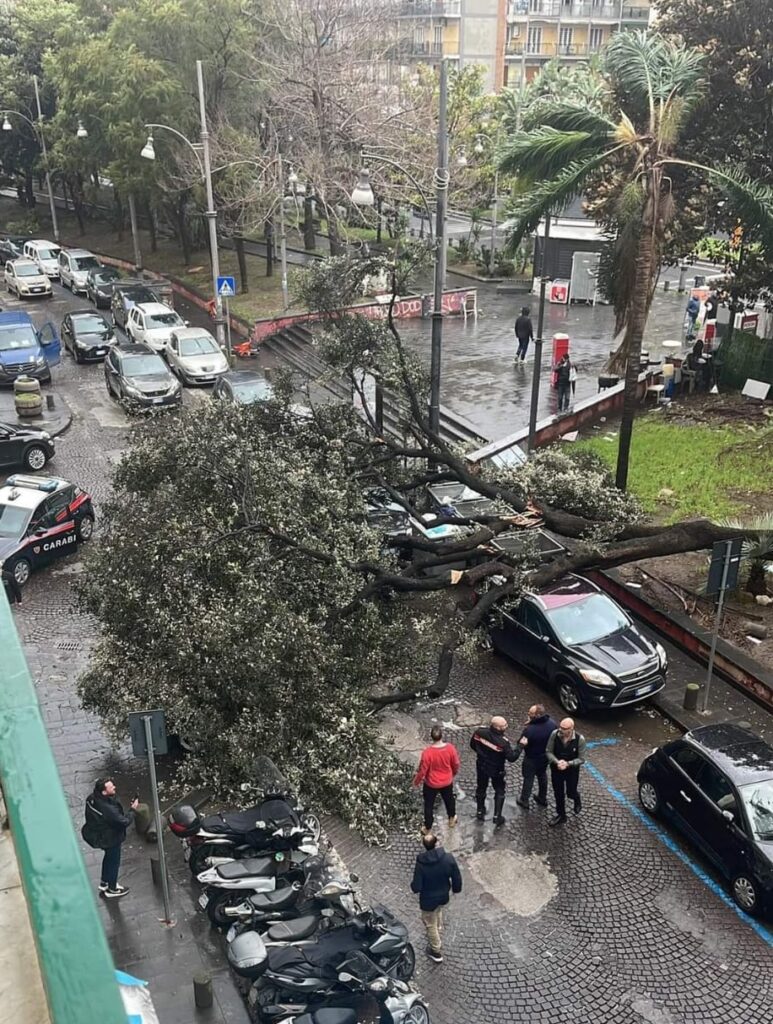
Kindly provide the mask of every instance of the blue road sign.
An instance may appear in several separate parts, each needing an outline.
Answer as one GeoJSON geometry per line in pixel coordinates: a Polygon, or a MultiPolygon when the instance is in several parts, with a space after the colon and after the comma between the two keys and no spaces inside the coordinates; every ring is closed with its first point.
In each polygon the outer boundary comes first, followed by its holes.
{"type": "Polygon", "coordinates": [[[219,276],[217,279],[217,292],[220,297],[230,297],[235,296],[235,277],[231,276],[219,276]]]}

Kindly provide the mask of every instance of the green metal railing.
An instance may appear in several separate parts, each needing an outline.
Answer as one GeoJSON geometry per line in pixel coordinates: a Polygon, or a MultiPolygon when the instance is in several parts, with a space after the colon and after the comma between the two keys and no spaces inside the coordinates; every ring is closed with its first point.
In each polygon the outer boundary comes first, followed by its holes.
{"type": "MultiPolygon", "coordinates": [[[[115,977],[113,962],[99,916],[35,693],[35,691],[4,591],[0,586],[0,776],[52,1024],[126,1024],[127,1018],[115,977]]],[[[6,934],[0,941],[9,942],[14,938],[6,934]]]]}

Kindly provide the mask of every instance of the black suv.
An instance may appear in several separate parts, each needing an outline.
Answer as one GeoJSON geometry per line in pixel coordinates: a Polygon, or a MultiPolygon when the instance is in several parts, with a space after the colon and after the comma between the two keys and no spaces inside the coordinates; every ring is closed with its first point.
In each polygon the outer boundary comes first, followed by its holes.
{"type": "Polygon", "coordinates": [[[489,632],[494,648],[534,673],[556,691],[560,704],[569,714],[636,703],[656,693],[665,686],[667,656],[663,647],[640,633],[628,616],[613,600],[587,579],[568,574],[539,593],[526,593],[512,612],[500,611],[490,621],[489,632]]]}
{"type": "Polygon", "coordinates": [[[108,394],[125,403],[130,408],[138,410],[158,409],[173,406],[179,406],[182,400],[182,387],[159,354],[143,344],[126,344],[120,347],[113,345],[103,363],[108,394]]]}
{"type": "Polygon", "coordinates": [[[12,575],[20,587],[27,583],[31,572],[57,558],[74,552],[78,543],[88,541],[93,534],[94,512],[90,495],[71,483],[58,478],[13,475],[0,490],[0,567],[12,575]]]}
{"type": "Polygon", "coordinates": [[[24,425],[13,425],[0,422],[0,467],[22,466],[26,469],[34,471],[42,469],[55,453],[54,442],[49,433],[32,426],[24,425]]]}
{"type": "Polygon", "coordinates": [[[113,284],[112,294],[110,306],[114,325],[125,329],[130,309],[136,304],[151,302],[157,304],[160,300],[156,293],[143,282],[135,280],[122,280],[113,284]]]}
{"type": "Polygon", "coordinates": [[[684,737],[655,750],[644,760],[637,774],[641,802],[648,814],[666,816],[699,847],[728,881],[733,899],[746,912],[753,915],[773,907],[773,748],[745,726],[726,723],[700,727],[687,733],[684,737]]]}

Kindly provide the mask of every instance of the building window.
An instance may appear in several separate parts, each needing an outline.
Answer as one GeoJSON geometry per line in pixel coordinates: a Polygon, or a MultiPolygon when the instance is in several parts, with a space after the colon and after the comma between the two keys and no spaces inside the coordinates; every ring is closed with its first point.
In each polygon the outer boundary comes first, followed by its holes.
{"type": "Polygon", "coordinates": [[[540,53],[542,48],[542,28],[538,27],[530,26],[528,31],[527,52],[532,53],[540,53]]]}
{"type": "Polygon", "coordinates": [[[443,49],[443,27],[435,25],[433,32],[433,50],[437,53],[442,53],[443,49]]]}
{"type": "Polygon", "coordinates": [[[571,27],[562,26],[559,31],[559,44],[562,52],[564,52],[571,48],[573,40],[573,28],[571,27]]]}
{"type": "Polygon", "coordinates": [[[590,30],[590,40],[589,44],[591,52],[597,52],[603,45],[604,41],[602,28],[592,27],[590,30]]]}

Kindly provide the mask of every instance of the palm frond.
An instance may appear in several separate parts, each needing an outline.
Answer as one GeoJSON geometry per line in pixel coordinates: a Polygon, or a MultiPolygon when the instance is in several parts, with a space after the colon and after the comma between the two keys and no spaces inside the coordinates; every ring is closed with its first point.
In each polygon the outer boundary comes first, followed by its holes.
{"type": "Polygon", "coordinates": [[[729,165],[722,168],[712,168],[689,161],[675,158],[666,158],[663,163],[683,166],[701,171],[716,188],[724,193],[729,199],[734,213],[740,219],[747,237],[751,236],[759,241],[768,254],[773,254],[773,187],[762,184],[749,177],[740,167],[729,165]]]}
{"type": "Polygon", "coordinates": [[[656,35],[645,32],[619,32],[612,37],[604,53],[604,66],[621,93],[630,95],[634,101],[645,104],[650,112],[651,125],[654,131],[657,107],[671,102],[675,97],[679,97],[691,108],[702,94],[705,80],[705,59],[702,53],[656,35]]]}
{"type": "Polygon", "coordinates": [[[516,174],[526,181],[537,181],[554,177],[570,164],[574,164],[598,155],[601,148],[604,153],[611,143],[608,137],[601,138],[586,131],[561,131],[549,126],[543,126],[527,131],[518,132],[504,141],[497,154],[497,160],[500,170],[516,174]]]}
{"type": "Polygon", "coordinates": [[[563,132],[581,131],[600,138],[606,137],[615,130],[615,124],[602,113],[585,105],[581,106],[575,103],[550,101],[538,102],[533,104],[524,115],[523,127],[528,131],[541,126],[547,126],[563,132]]]}

